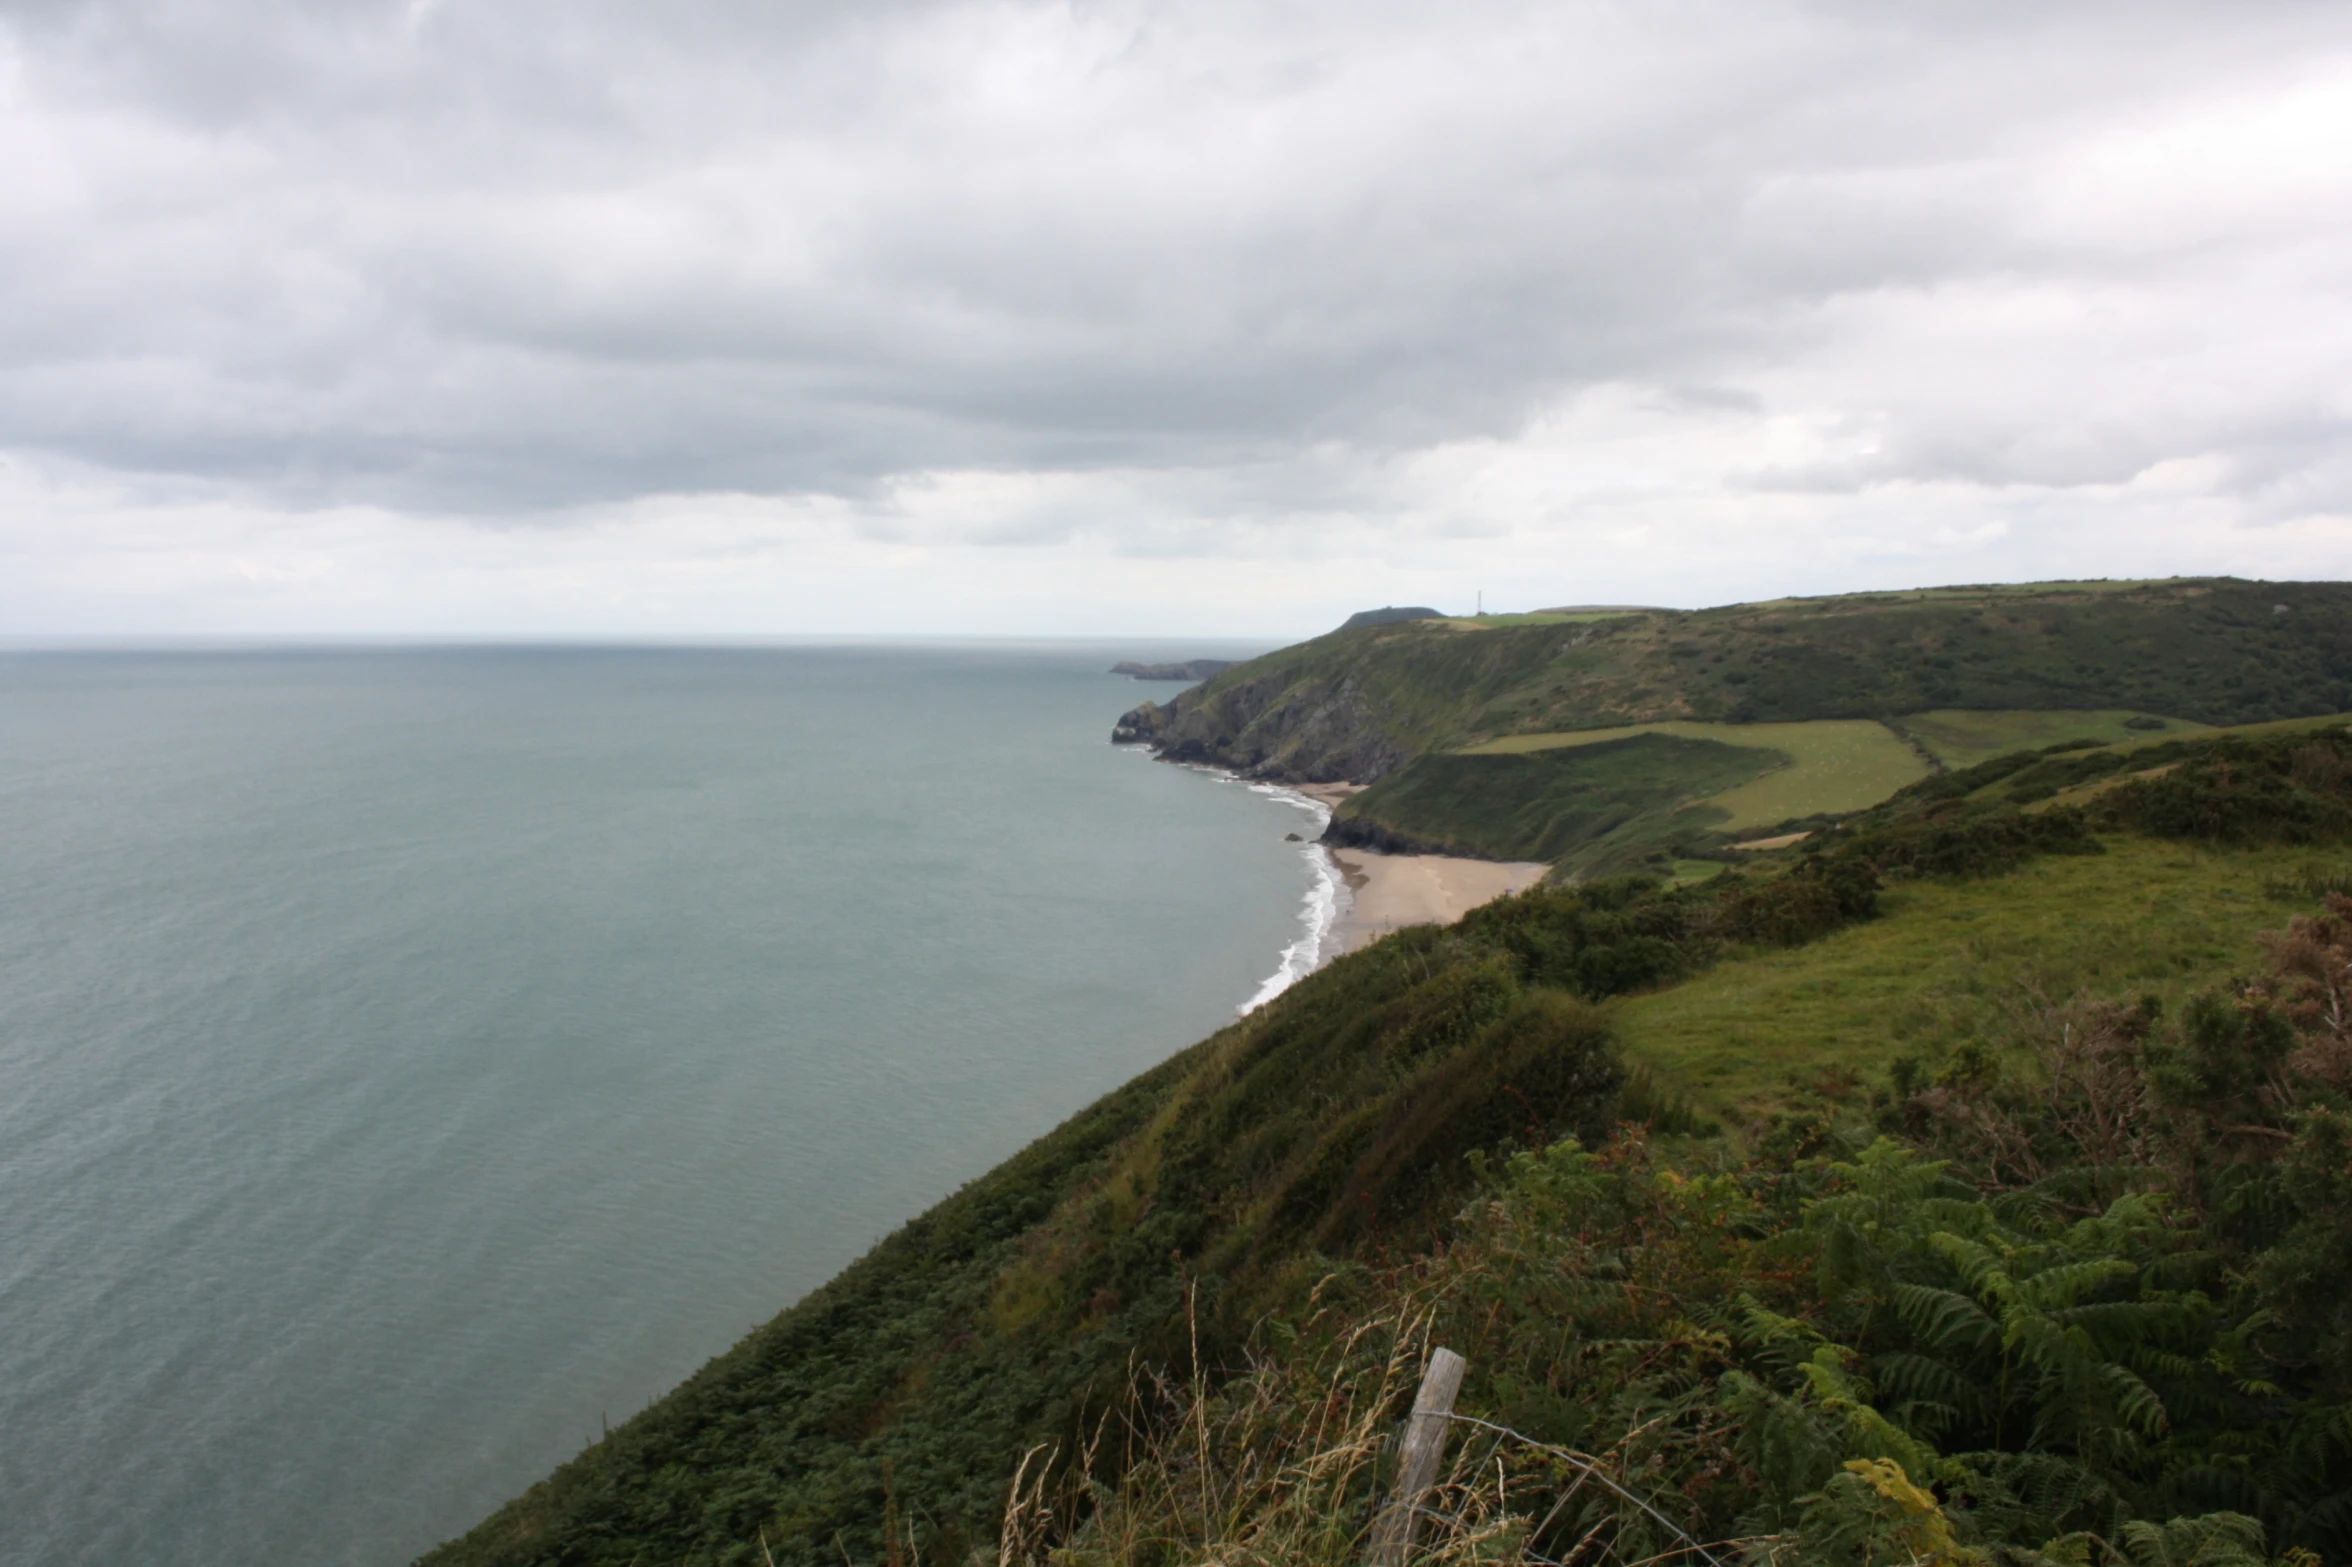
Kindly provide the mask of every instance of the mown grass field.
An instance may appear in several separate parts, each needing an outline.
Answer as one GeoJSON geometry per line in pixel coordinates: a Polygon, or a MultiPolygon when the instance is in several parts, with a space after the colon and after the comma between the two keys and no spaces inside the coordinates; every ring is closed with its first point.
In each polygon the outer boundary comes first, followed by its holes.
{"type": "Polygon", "coordinates": [[[1775,751],[1788,758],[1788,765],[1698,802],[1727,812],[1722,830],[1733,833],[1818,814],[1846,813],[1875,805],[1904,786],[1927,775],[1929,768],[1913,749],[1883,725],[1869,720],[1817,720],[1792,723],[1733,724],[1673,721],[1611,729],[1511,736],[1467,748],[1460,754],[1513,754],[1595,744],[1651,733],[1775,751]]]}
{"type": "Polygon", "coordinates": [[[2042,710],[1938,710],[1903,716],[1897,722],[1950,768],[1961,768],[2015,751],[2039,748],[2075,739],[2090,739],[2105,744],[2159,741],[2207,731],[2207,726],[2184,720],[2117,709],[2042,710]],[[2127,720],[2159,718],[2162,729],[2138,730],[2127,727],[2127,720]]]}
{"type": "Polygon", "coordinates": [[[1735,959],[1669,989],[1619,1002],[1615,1024],[1628,1060],[1701,1113],[1738,1122],[1797,1103],[1826,1074],[1881,1080],[1896,1057],[1914,1055],[1933,1067],[1963,1043],[2016,1038],[2020,1016],[2040,998],[2059,1003],[2079,992],[2127,1000],[2152,992],[2174,1007],[2195,991],[2257,969],[2258,937],[2317,900],[2299,893],[2283,901],[2272,890],[2301,885],[2308,874],[2352,874],[2352,855],[2282,847],[2226,853],[2132,837],[2114,837],[2104,856],[2046,856],[2013,873],[1980,881],[1896,883],[1882,895],[1883,918],[1845,929],[1810,946],[1735,959]]]}

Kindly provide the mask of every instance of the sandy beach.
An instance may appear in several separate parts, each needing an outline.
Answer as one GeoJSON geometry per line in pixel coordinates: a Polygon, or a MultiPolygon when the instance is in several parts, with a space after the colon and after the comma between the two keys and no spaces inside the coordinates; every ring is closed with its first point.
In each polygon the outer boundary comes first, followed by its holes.
{"type": "Polygon", "coordinates": [[[1367,785],[1348,783],[1306,783],[1286,786],[1334,810],[1350,796],[1363,790],[1367,785]]]}
{"type": "Polygon", "coordinates": [[[1501,862],[1431,855],[1387,855],[1351,848],[1330,851],[1351,894],[1352,906],[1336,926],[1337,952],[1351,951],[1403,926],[1427,923],[1450,924],[1474,907],[1536,884],[1550,868],[1541,862],[1501,862]]]}

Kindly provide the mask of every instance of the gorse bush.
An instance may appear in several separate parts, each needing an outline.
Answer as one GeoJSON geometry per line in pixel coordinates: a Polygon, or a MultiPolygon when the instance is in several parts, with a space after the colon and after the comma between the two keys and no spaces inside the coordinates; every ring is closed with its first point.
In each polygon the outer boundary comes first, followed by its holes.
{"type": "Polygon", "coordinates": [[[2060,808],[2034,814],[2006,811],[1988,814],[1939,814],[1845,837],[1834,848],[1835,861],[1865,867],[1882,877],[1913,875],[1950,877],[1997,875],[2041,854],[2098,854],[2104,850],[2081,811],[2060,808]]]}
{"type": "Polygon", "coordinates": [[[2309,843],[2342,838],[2352,830],[2352,735],[2333,729],[2256,741],[2225,739],[2205,744],[2165,771],[2125,782],[2104,798],[2102,816],[2112,825],[2157,836],[2236,844],[2263,842],[2309,843]]]}

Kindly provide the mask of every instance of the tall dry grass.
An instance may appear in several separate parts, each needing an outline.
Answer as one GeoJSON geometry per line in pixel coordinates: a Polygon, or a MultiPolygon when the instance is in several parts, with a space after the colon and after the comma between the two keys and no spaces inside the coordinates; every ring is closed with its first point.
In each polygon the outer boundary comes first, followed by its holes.
{"type": "MultiPolygon", "coordinates": [[[[1103,1418],[1082,1451],[1066,1455],[1042,1446],[1024,1456],[1009,1491],[995,1567],[1361,1567],[1393,1482],[1395,1439],[1429,1356],[1432,1310],[1410,1300],[1334,1333],[1313,1318],[1284,1353],[1255,1356],[1245,1373],[1211,1389],[1201,1376],[1140,1375],[1122,1409],[1103,1418]]],[[[1457,1414],[1439,1483],[1419,1501],[1408,1560],[1412,1567],[1728,1567],[1771,1559],[1778,1541],[1695,1541],[1645,1499],[1618,1451],[1591,1455],[1545,1444],[1500,1426],[1457,1414]]]]}

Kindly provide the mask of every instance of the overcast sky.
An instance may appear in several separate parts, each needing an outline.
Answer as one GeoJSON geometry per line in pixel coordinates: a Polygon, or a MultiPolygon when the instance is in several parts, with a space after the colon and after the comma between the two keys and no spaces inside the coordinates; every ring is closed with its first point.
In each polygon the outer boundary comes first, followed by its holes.
{"type": "Polygon", "coordinates": [[[1368,604],[1712,603],[1797,592],[2062,576],[2352,577],[2352,5],[2004,0],[1012,3],[375,0],[6,1],[0,40],[0,632],[902,632],[1301,635],[1368,604]]]}

